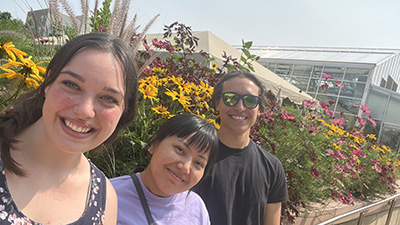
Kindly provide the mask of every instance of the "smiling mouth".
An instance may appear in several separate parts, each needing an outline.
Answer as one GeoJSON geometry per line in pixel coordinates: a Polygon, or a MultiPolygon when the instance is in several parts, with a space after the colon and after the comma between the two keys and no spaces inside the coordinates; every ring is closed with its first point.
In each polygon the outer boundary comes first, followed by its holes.
{"type": "Polygon", "coordinates": [[[78,133],[88,133],[92,131],[93,129],[94,128],[89,128],[81,127],[69,121],[64,119],[63,121],[66,126],[72,130],[78,133]]]}
{"type": "Polygon", "coordinates": [[[168,169],[168,170],[173,177],[182,182],[186,182],[178,176],[172,171],[168,169]]]}
{"type": "Polygon", "coordinates": [[[230,116],[234,119],[241,120],[245,120],[246,118],[247,117],[239,116],[230,116]]]}

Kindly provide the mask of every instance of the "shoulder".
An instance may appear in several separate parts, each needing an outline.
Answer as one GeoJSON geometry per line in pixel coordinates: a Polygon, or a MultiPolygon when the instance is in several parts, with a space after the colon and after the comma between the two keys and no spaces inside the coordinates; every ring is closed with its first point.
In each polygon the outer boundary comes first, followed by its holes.
{"type": "Polygon", "coordinates": [[[114,188],[117,192],[122,189],[133,187],[133,182],[131,176],[127,175],[125,175],[123,176],[115,177],[110,179],[110,181],[114,188]]]}
{"type": "Polygon", "coordinates": [[[262,156],[261,158],[275,165],[280,165],[281,163],[279,159],[274,155],[271,153],[267,151],[262,147],[259,145],[258,145],[253,141],[251,141],[250,144],[252,149],[257,152],[257,154],[261,155],[262,156]]]}
{"type": "Polygon", "coordinates": [[[117,195],[111,183],[108,179],[106,179],[107,185],[106,205],[105,210],[104,223],[105,225],[110,224],[116,224],[117,218],[117,207],[118,209],[117,195]]]}
{"type": "Polygon", "coordinates": [[[186,201],[188,203],[190,203],[186,205],[192,205],[192,206],[200,209],[208,211],[206,209],[206,208],[205,204],[203,200],[196,192],[192,191],[189,192],[187,192],[186,201]]]}

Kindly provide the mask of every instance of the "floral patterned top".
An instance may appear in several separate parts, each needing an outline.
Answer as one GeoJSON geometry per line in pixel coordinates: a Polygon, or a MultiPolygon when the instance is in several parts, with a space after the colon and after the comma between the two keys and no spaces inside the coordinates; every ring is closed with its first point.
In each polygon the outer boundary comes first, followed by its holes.
{"type": "MultiPolygon", "coordinates": [[[[91,183],[90,192],[88,195],[87,207],[85,211],[81,217],[76,221],[69,225],[99,225],[103,224],[104,215],[106,199],[106,178],[104,174],[89,160],[91,167],[91,183]]],[[[38,223],[31,220],[27,217],[18,209],[11,196],[8,188],[4,170],[3,163],[0,158],[0,224],[8,225],[6,224],[14,225],[42,225],[38,223]]]]}

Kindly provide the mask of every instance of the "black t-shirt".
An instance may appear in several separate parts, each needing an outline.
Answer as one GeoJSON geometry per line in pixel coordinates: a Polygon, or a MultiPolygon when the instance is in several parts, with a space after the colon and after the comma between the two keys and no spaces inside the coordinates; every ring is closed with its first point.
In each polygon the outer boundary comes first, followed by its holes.
{"type": "Polygon", "coordinates": [[[280,162],[276,157],[255,144],[252,140],[249,145],[243,149],[233,149],[226,146],[220,142],[218,155],[215,163],[208,175],[201,183],[197,185],[194,189],[204,200],[209,212],[212,225],[256,225],[263,224],[266,207],[266,203],[275,203],[287,201],[288,197],[286,180],[284,171],[280,162]]]}

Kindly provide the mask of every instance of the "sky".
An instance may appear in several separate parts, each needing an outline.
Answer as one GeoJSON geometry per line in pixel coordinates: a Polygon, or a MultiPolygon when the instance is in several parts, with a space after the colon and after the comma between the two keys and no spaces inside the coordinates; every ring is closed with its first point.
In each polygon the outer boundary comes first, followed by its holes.
{"type": "MultiPolygon", "coordinates": [[[[241,45],[242,41],[253,41],[253,46],[295,46],[328,47],[382,48],[400,48],[400,0],[394,0],[224,0],[131,0],[129,12],[131,17],[136,13],[138,19],[137,24],[143,27],[156,15],[161,14],[148,33],[162,33],[163,27],[177,21],[191,27],[193,31],[210,31],[230,45],[241,45]]],[[[10,12],[13,18],[26,19],[26,13],[30,5],[33,10],[47,8],[44,0],[25,0],[0,0],[0,12],[10,12]]],[[[67,0],[70,4],[76,15],[82,14],[80,10],[80,0],[67,0]]],[[[93,10],[95,0],[89,0],[91,9],[93,10]]]]}

